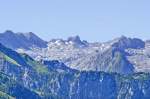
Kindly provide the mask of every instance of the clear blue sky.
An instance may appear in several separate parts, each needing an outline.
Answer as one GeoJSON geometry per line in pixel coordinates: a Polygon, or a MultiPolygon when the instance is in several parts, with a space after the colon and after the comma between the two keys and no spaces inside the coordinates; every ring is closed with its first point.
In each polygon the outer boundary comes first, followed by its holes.
{"type": "Polygon", "coordinates": [[[150,0],[0,0],[0,32],[7,30],[12,30],[15,32],[29,32],[31,31],[35,33],[45,39],[48,40],[52,38],[66,38],[73,35],[79,35],[83,39],[91,41],[105,41],[123,35],[133,37],[137,37],[145,39],[150,39],[150,0]]]}

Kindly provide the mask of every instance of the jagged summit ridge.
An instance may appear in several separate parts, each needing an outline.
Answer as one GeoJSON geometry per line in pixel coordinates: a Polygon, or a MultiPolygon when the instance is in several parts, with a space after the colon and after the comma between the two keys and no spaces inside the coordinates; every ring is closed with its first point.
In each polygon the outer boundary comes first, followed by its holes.
{"type": "Polygon", "coordinates": [[[47,42],[43,40],[37,36],[33,33],[32,32],[26,33],[15,33],[9,30],[5,31],[4,33],[0,33],[0,43],[1,43],[7,47],[12,49],[16,49],[15,50],[19,48],[27,49],[31,49],[33,47],[37,47],[42,48],[47,47],[47,42]]]}
{"type": "Polygon", "coordinates": [[[88,46],[88,42],[84,40],[82,42],[79,36],[77,35],[78,36],[73,36],[69,37],[65,40],[61,39],[54,39],[50,40],[48,44],[49,46],[53,45],[60,46],[69,46],[76,47],[80,48],[88,46]]]}
{"type": "Polygon", "coordinates": [[[138,49],[146,47],[145,46],[145,42],[140,39],[136,38],[128,38],[124,36],[123,36],[119,38],[117,42],[116,42],[111,46],[117,47],[121,49],[125,49],[129,48],[138,49]]]}

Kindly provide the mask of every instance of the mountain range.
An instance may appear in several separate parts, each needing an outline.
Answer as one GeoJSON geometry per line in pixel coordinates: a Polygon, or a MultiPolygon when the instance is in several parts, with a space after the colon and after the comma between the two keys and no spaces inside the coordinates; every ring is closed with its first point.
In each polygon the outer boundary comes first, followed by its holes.
{"type": "Polygon", "coordinates": [[[11,31],[7,31],[4,33],[0,34],[0,86],[0,98],[5,99],[26,99],[27,96],[30,99],[150,99],[150,88],[149,57],[149,48],[150,42],[135,38],[128,38],[123,36],[107,42],[101,43],[100,42],[90,43],[86,41],[82,41],[79,36],[70,37],[66,40],[60,39],[53,39],[47,42],[41,39],[33,33],[14,33],[11,31]]]}

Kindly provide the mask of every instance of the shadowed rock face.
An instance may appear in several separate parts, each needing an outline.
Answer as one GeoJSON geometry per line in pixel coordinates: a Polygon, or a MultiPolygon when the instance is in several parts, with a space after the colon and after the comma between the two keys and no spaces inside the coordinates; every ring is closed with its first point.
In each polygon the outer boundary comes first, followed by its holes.
{"type": "Polygon", "coordinates": [[[80,43],[81,41],[79,36],[75,36],[73,37],[69,37],[67,41],[78,42],[80,43]]]}
{"type": "Polygon", "coordinates": [[[66,40],[69,42],[72,42],[76,44],[77,45],[83,45],[85,44],[81,41],[79,36],[73,36],[75,37],[70,37],[66,40]]]}
{"type": "Polygon", "coordinates": [[[47,43],[48,42],[44,41],[34,34],[30,32],[28,33],[23,34],[25,33],[15,33],[11,31],[7,31],[5,32],[0,34],[0,43],[1,43],[7,47],[13,49],[23,48],[24,49],[29,49],[33,47],[37,47],[42,48],[47,47],[47,43]]]}
{"type": "Polygon", "coordinates": [[[119,48],[117,49],[122,49],[123,50],[128,48],[137,49],[144,48],[145,46],[145,42],[139,39],[135,38],[133,38],[133,39],[122,36],[122,37],[119,38],[117,42],[112,45],[114,47],[119,48]]]}

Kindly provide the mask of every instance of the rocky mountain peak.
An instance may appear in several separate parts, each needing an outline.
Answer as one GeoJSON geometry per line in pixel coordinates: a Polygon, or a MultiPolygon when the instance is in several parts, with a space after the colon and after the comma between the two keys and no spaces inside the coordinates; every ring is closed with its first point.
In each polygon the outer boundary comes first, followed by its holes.
{"type": "Polygon", "coordinates": [[[114,47],[116,47],[120,49],[125,49],[129,48],[138,49],[146,47],[145,46],[145,42],[143,40],[136,38],[130,38],[123,36],[122,36],[115,41],[117,42],[113,42],[115,43],[111,45],[114,47]]]}
{"type": "Polygon", "coordinates": [[[61,39],[54,39],[50,40],[48,44],[49,46],[54,45],[52,44],[62,47],[66,46],[64,47],[70,47],[71,46],[75,48],[80,48],[84,47],[88,45],[88,42],[84,40],[82,42],[79,36],[71,36],[70,38],[69,36],[67,40],[61,39]]]}
{"type": "Polygon", "coordinates": [[[14,34],[14,32],[10,30],[7,30],[3,33],[6,34],[10,35],[14,34]]]}
{"type": "Polygon", "coordinates": [[[75,36],[69,37],[67,40],[67,42],[73,43],[75,45],[79,47],[80,45],[80,47],[84,47],[88,45],[88,42],[84,40],[82,42],[79,36],[77,35],[75,36]]]}
{"type": "Polygon", "coordinates": [[[81,41],[79,36],[78,35],[76,36],[69,37],[67,41],[69,42],[70,41],[78,43],[79,43],[83,42],[81,41]]]}
{"type": "Polygon", "coordinates": [[[29,39],[36,38],[40,38],[32,32],[27,32],[29,33],[23,33],[24,36],[29,39]]]}
{"type": "Polygon", "coordinates": [[[37,36],[33,33],[32,32],[26,33],[15,33],[9,30],[5,31],[5,32],[0,34],[0,43],[1,43],[7,47],[12,49],[16,49],[15,50],[19,48],[28,49],[32,48],[33,46],[42,48],[47,47],[47,42],[43,40],[37,36]]]}

